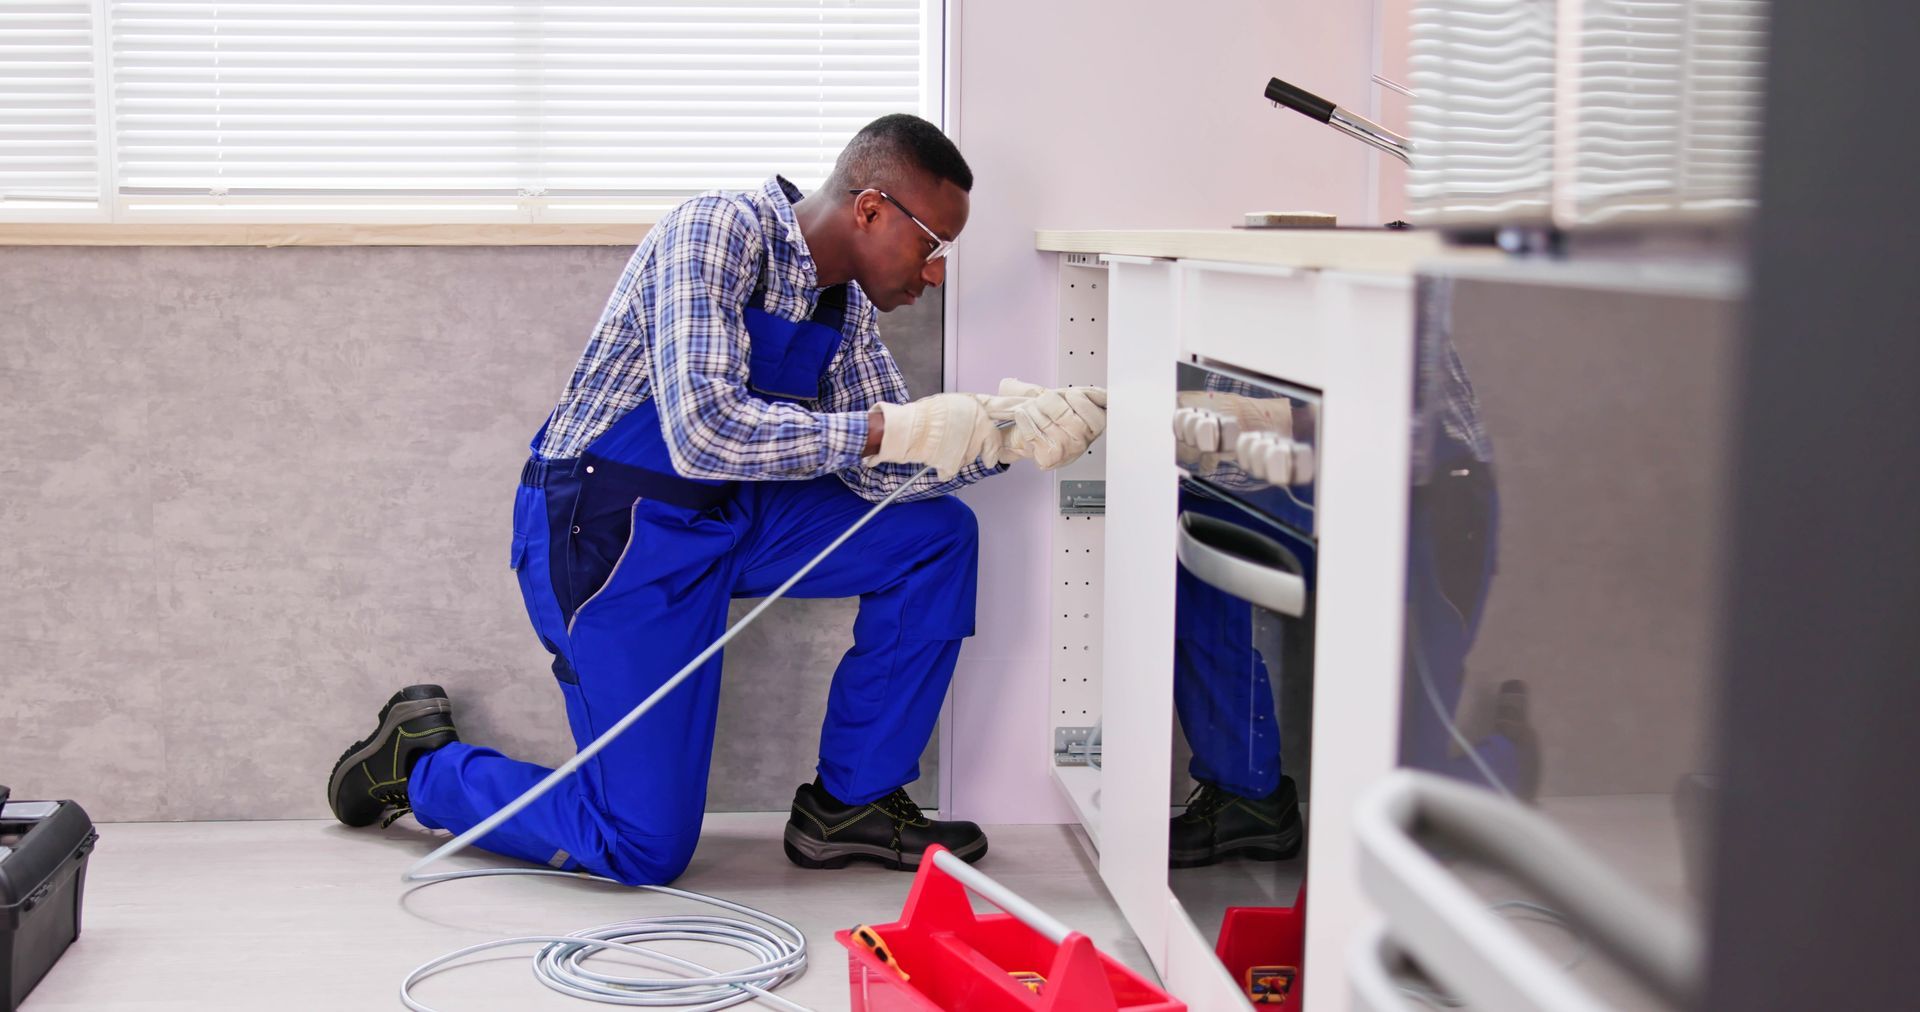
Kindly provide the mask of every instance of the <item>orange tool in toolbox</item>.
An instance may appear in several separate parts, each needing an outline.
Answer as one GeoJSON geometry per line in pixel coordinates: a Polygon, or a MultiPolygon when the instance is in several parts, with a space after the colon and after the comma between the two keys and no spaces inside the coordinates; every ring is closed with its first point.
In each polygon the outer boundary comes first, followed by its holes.
{"type": "Polygon", "coordinates": [[[852,1012],[1183,1012],[1186,1006],[1096,948],[1087,937],[1065,926],[937,845],[926,850],[899,921],[835,933],[836,939],[849,949],[852,1012]],[[974,912],[966,894],[969,888],[1007,912],[981,915],[974,912]]]}

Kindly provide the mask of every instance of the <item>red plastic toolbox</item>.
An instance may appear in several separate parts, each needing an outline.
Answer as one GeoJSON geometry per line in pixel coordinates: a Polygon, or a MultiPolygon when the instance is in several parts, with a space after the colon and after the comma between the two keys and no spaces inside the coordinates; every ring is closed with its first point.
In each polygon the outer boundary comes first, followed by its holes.
{"type": "Polygon", "coordinates": [[[936,845],[926,851],[899,921],[873,926],[908,980],[854,940],[850,930],[835,935],[849,950],[852,1012],[1114,1012],[1184,1012],[1186,1006],[1096,948],[1086,936],[1068,930],[936,845]],[[1021,913],[975,914],[965,893],[969,886],[997,904],[1021,913]],[[1014,977],[1021,971],[1039,972],[1046,980],[1037,994],[1014,977]]]}
{"type": "Polygon", "coordinates": [[[1258,1008],[1287,1012],[1301,1008],[1300,995],[1305,982],[1300,973],[1304,955],[1305,887],[1303,883],[1292,907],[1227,907],[1216,947],[1216,955],[1236,982],[1247,988],[1249,968],[1260,966],[1293,968],[1290,993],[1284,1000],[1261,1003],[1258,1008]]]}

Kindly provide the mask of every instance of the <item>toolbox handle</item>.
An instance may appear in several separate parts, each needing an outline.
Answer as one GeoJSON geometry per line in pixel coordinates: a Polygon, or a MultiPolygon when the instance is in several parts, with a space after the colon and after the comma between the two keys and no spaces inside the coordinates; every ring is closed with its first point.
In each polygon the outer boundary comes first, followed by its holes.
{"type": "Polygon", "coordinates": [[[934,866],[962,885],[989,900],[1001,909],[1057,945],[1063,943],[1071,932],[1065,925],[946,850],[942,849],[932,854],[934,866]]]}

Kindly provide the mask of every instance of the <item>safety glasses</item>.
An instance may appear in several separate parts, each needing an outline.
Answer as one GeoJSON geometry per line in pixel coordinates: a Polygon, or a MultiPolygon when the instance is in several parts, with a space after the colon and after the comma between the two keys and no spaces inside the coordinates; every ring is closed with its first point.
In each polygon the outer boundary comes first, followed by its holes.
{"type": "MultiPolygon", "coordinates": [[[[884,191],[876,190],[879,195],[899,209],[919,228],[934,245],[926,258],[927,263],[948,257],[955,246],[955,241],[941,239],[937,234],[895,198],[884,191]]],[[[856,196],[864,192],[864,189],[849,189],[849,193],[856,196]]]]}

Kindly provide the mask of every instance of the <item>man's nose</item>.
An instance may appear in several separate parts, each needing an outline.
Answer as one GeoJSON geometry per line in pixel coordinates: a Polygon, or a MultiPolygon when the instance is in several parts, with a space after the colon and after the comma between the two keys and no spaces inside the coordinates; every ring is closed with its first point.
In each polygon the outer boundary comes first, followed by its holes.
{"type": "Polygon", "coordinates": [[[921,276],[927,285],[937,287],[943,283],[946,270],[946,258],[941,258],[926,263],[922,268],[921,276]]]}

